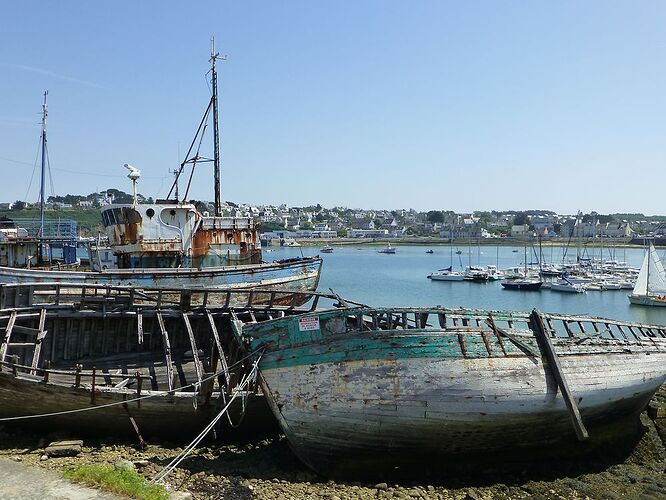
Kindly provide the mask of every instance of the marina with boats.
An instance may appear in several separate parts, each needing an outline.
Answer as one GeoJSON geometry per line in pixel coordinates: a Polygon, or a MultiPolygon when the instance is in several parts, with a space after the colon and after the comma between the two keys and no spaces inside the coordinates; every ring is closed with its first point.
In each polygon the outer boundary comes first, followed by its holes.
{"type": "MultiPolygon", "coordinates": [[[[0,422],[31,429],[72,430],[85,435],[131,435],[143,448],[152,436],[194,437],[214,429],[229,439],[241,436],[263,436],[279,429],[302,464],[324,477],[351,478],[362,475],[378,478],[399,468],[448,470],[453,463],[477,464],[519,454],[523,459],[544,450],[583,453],[636,432],[641,413],[666,380],[666,325],[659,312],[625,318],[601,298],[590,313],[575,311],[566,297],[581,300],[595,292],[630,292],[625,307],[666,305],[666,275],[656,248],[648,241],[640,268],[614,259],[566,258],[568,247],[563,247],[561,262],[546,260],[542,249],[523,247],[523,262],[516,262],[518,248],[504,248],[505,265],[500,265],[500,249],[481,262],[481,249],[467,245],[468,263],[463,267],[463,252],[448,244],[448,266],[426,275],[435,285],[427,286],[419,269],[432,265],[434,252],[390,244],[366,252],[326,244],[313,256],[295,240],[284,239],[273,262],[264,262],[257,223],[251,218],[222,216],[220,199],[216,54],[213,46],[211,57],[211,96],[202,121],[213,120],[215,156],[205,160],[197,149],[205,127],[200,126],[166,199],[141,204],[136,197],[141,171],[126,163],[134,194],[133,203],[105,204],[99,212],[106,235],[88,243],[88,269],[77,260],[55,264],[44,249],[58,243],[45,237],[43,229],[33,238],[14,227],[3,234],[0,275],[0,422]],[[191,168],[189,186],[196,164],[206,160],[214,164],[215,212],[211,215],[178,194],[178,178],[191,168]],[[546,311],[540,298],[549,289],[562,299],[556,310],[546,311]],[[501,289],[517,293],[499,293],[512,307],[496,307],[487,294],[501,289]],[[114,256],[109,266],[102,265],[102,250],[114,256]],[[321,275],[325,258],[331,265],[331,275],[321,275]],[[419,295],[409,293],[412,285],[420,287],[419,295]]],[[[42,141],[46,142],[46,95],[42,123],[42,141]]]]}

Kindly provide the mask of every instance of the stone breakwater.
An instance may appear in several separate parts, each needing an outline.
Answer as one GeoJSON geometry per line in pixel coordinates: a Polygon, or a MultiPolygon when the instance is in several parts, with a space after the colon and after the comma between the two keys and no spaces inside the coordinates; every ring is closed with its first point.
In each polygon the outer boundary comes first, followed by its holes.
{"type": "MultiPolygon", "coordinates": [[[[509,474],[488,470],[474,474],[444,478],[423,477],[417,480],[402,481],[385,478],[380,482],[339,482],[320,477],[301,464],[291,452],[284,437],[276,436],[258,441],[231,444],[212,441],[197,449],[165,480],[176,498],[211,499],[279,498],[380,499],[396,498],[469,499],[524,498],[666,498],[666,391],[661,390],[641,417],[642,435],[629,453],[619,458],[604,456],[587,459],[582,463],[545,463],[509,474]]],[[[85,440],[77,457],[51,457],[44,452],[50,440],[67,436],[47,436],[3,428],[0,433],[0,457],[61,472],[68,467],[89,463],[128,464],[148,479],[152,478],[182,451],[183,444],[165,442],[149,444],[145,450],[138,449],[134,443],[111,439],[85,440]]]]}

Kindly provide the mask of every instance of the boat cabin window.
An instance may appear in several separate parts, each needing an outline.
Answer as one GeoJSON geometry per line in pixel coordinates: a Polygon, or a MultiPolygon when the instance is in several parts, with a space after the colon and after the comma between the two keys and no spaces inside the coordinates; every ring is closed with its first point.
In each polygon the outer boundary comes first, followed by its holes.
{"type": "Polygon", "coordinates": [[[141,215],[135,209],[128,207],[124,207],[120,208],[116,208],[105,210],[102,214],[102,220],[104,227],[112,225],[139,223],[141,222],[141,215]]]}

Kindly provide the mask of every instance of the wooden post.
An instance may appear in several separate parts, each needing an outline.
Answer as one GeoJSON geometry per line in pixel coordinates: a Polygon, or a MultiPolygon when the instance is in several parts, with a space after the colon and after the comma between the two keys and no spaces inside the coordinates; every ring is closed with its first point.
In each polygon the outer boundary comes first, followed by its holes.
{"type": "Polygon", "coordinates": [[[42,341],[46,337],[47,333],[44,328],[45,328],[46,314],[46,309],[42,308],[40,312],[40,317],[38,330],[37,337],[35,343],[35,347],[33,353],[33,357],[31,365],[31,369],[30,374],[35,375],[36,374],[37,366],[38,365],[41,352],[42,341]]]}
{"type": "Polygon", "coordinates": [[[82,365],[78,364],[76,366],[75,385],[77,388],[80,386],[81,376],[82,365]]]}
{"type": "Polygon", "coordinates": [[[189,318],[186,312],[182,311],[182,315],[189,338],[192,349],[195,366],[196,375],[199,385],[201,384],[202,374],[201,362],[198,355],[198,350],[189,318]]]}
{"type": "Polygon", "coordinates": [[[131,414],[128,407],[127,403],[124,403],[123,406],[128,416],[130,423],[136,434],[139,442],[140,449],[145,450],[147,445],[141,434],[138,426],[135,420],[131,414]]]}
{"type": "Polygon", "coordinates": [[[43,381],[44,383],[48,383],[49,379],[50,361],[49,360],[45,360],[43,366],[43,381]]]}
{"type": "MultiPolygon", "coordinates": [[[[163,345],[165,357],[165,361],[167,373],[167,377],[168,391],[171,392],[173,391],[174,379],[174,373],[172,360],[171,355],[171,349],[168,334],[165,328],[164,321],[162,315],[160,311],[156,313],[163,340],[163,345]]],[[[160,292],[161,295],[161,289],[160,292]]]]}
{"type": "Polygon", "coordinates": [[[93,365],[92,371],[92,375],[91,394],[91,404],[95,404],[95,395],[96,375],[96,369],[93,365]]]}
{"type": "Polygon", "coordinates": [[[187,310],[191,309],[191,303],[192,295],[190,290],[182,290],[180,294],[180,308],[183,310],[187,310]]]}
{"type": "MultiPolygon", "coordinates": [[[[137,386],[137,393],[136,397],[139,398],[141,397],[142,383],[142,379],[141,372],[136,370],[135,374],[137,386]]],[[[137,407],[139,407],[140,409],[141,404],[141,400],[137,400],[137,407]]]]}
{"type": "Polygon", "coordinates": [[[571,417],[573,426],[577,436],[580,441],[588,439],[589,435],[584,425],[574,397],[569,388],[557,355],[549,335],[544,326],[542,318],[538,310],[534,309],[530,316],[530,322],[536,338],[547,360],[547,364],[557,383],[571,417]]]}
{"type": "Polygon", "coordinates": [[[143,344],[143,338],[144,334],[143,329],[143,318],[141,310],[137,310],[137,336],[138,344],[141,345],[143,344]]]}
{"type": "MultiPolygon", "coordinates": [[[[214,318],[208,309],[206,312],[209,322],[211,329],[219,355],[220,362],[224,373],[226,383],[228,386],[230,379],[230,375],[229,375],[227,362],[224,350],[222,347],[219,335],[217,328],[215,324],[214,318]]],[[[212,371],[217,371],[215,366],[212,371]]],[[[223,387],[219,389],[224,390],[223,387]]]]}

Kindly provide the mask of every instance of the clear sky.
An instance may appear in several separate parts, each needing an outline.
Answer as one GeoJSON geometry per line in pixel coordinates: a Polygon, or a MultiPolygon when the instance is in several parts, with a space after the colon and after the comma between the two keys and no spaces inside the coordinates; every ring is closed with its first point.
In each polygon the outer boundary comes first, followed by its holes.
{"type": "MultiPolygon", "coordinates": [[[[0,41],[0,201],[37,200],[37,172],[28,190],[39,143],[39,117],[43,91],[49,89],[49,148],[55,194],[85,194],[110,187],[131,191],[123,163],[132,163],[144,173],[138,190],[147,196],[165,196],[172,180],[169,173],[189,145],[210,95],[205,76],[208,69],[209,37],[215,35],[219,51],[229,57],[219,68],[223,199],[237,202],[375,208],[406,208],[466,211],[544,208],[569,214],[577,211],[665,213],[666,166],[666,3],[659,1],[556,1],[301,1],[257,2],[79,1],[41,2],[3,2],[0,41]]],[[[191,198],[213,200],[212,166],[201,166],[195,176],[191,198]]]]}

